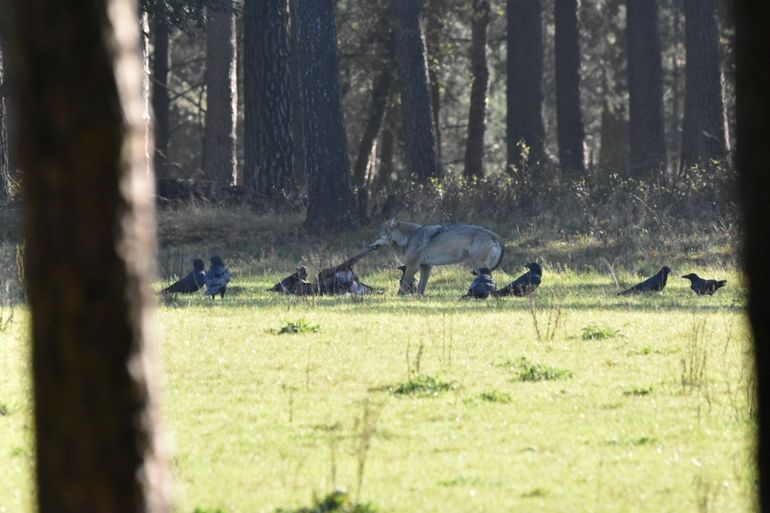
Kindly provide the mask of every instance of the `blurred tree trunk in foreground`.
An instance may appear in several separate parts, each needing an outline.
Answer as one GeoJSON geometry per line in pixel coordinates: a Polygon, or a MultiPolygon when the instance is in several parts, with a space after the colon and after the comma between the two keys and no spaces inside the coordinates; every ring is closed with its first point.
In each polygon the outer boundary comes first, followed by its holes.
{"type": "Polygon", "coordinates": [[[334,0],[298,1],[296,16],[300,77],[300,86],[308,197],[308,206],[304,229],[319,232],[326,230],[349,230],[358,226],[356,207],[350,186],[350,169],[340,92],[335,5],[334,0]]]}
{"type": "Polygon", "coordinates": [[[408,173],[414,175],[419,182],[425,184],[432,178],[440,178],[441,172],[431,101],[426,55],[426,46],[421,27],[421,0],[393,0],[394,12],[395,51],[399,72],[399,79],[403,120],[404,139],[406,144],[406,165],[408,173]]]}
{"type": "Polygon", "coordinates": [[[741,181],[744,227],[745,231],[744,252],[749,291],[748,312],[754,338],[755,375],[757,380],[759,433],[758,454],[759,486],[759,512],[770,513],[770,372],[770,332],[767,315],[770,310],[770,234],[767,221],[770,217],[770,204],[767,200],[767,194],[770,189],[770,175],[767,171],[767,135],[770,131],[770,76],[767,72],[767,65],[770,60],[770,3],[751,0],[737,0],[735,4],[736,34],[736,60],[737,160],[741,181]]]}
{"type": "Polygon", "coordinates": [[[237,71],[235,14],[232,10],[234,6],[232,0],[228,0],[222,4],[226,10],[218,11],[207,9],[206,33],[206,105],[203,150],[203,168],[205,176],[219,185],[228,186],[236,183],[237,173],[236,145],[237,71]]]}
{"type": "Polygon", "coordinates": [[[244,37],[245,137],[244,158],[246,183],[256,188],[257,192],[269,196],[277,196],[286,191],[296,191],[294,179],[294,155],[289,58],[289,5],[287,0],[245,0],[244,37]]]}
{"type": "Polygon", "coordinates": [[[24,172],[26,242],[25,265],[31,321],[38,510],[42,513],[128,512],[169,512],[167,468],[159,435],[149,281],[154,274],[155,237],[152,176],[148,176],[144,162],[142,74],[136,3],[129,0],[86,1],[12,0],[15,25],[12,38],[19,113],[19,156],[24,172]]]}
{"type": "Polygon", "coordinates": [[[555,42],[556,105],[559,158],[562,177],[566,180],[583,178],[585,174],[584,149],[585,130],[582,118],[580,96],[580,49],[579,44],[577,0],[557,0],[554,5],[555,42]]]}
{"type": "Polygon", "coordinates": [[[542,6],[540,0],[507,0],[507,7],[507,114],[507,129],[506,138],[508,166],[518,166],[522,164],[522,145],[528,148],[527,163],[534,165],[544,162],[544,127],[542,111],[543,103],[543,45],[542,6]]]}
{"type": "Polygon", "coordinates": [[[685,108],[683,124],[681,166],[683,168],[725,158],[728,151],[728,143],[725,121],[725,108],[720,61],[719,34],[714,0],[685,0],[685,28],[686,50],[685,79],[685,108]]]}
{"type": "Polygon", "coordinates": [[[652,180],[660,178],[666,167],[666,146],[663,107],[663,79],[661,45],[659,23],[658,0],[627,0],[628,73],[630,136],[630,166],[631,176],[640,180],[652,180]]]}
{"type": "Polygon", "coordinates": [[[170,27],[168,17],[160,3],[156,10],[151,16],[152,22],[151,35],[153,43],[152,78],[152,103],[154,119],[154,136],[155,140],[154,169],[157,178],[168,178],[168,145],[170,133],[169,122],[169,110],[170,104],[168,88],[168,78],[170,62],[169,53],[170,27]]]}
{"type": "Polygon", "coordinates": [[[487,96],[489,81],[489,71],[486,54],[487,44],[487,31],[490,19],[490,0],[473,0],[471,26],[472,38],[470,56],[472,78],[468,122],[468,132],[466,144],[464,167],[464,174],[467,179],[484,177],[484,143],[485,139],[487,96]]]}

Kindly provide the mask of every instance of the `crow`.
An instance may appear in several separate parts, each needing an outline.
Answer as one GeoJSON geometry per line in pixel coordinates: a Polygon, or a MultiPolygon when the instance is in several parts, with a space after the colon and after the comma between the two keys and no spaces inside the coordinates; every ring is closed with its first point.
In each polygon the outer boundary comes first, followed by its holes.
{"type": "Polygon", "coordinates": [[[354,295],[369,294],[373,292],[371,287],[361,282],[360,279],[353,270],[353,266],[365,256],[378,248],[376,246],[370,245],[351,258],[336,266],[323,269],[318,273],[312,285],[312,293],[319,295],[330,295],[345,294],[349,293],[354,295]]]}
{"type": "Polygon", "coordinates": [[[266,291],[279,292],[290,294],[296,294],[303,295],[304,288],[303,284],[310,283],[306,281],[307,275],[307,270],[304,266],[296,267],[296,272],[285,278],[266,291]]]}
{"type": "Polygon", "coordinates": [[[401,290],[405,290],[409,292],[407,293],[413,294],[417,292],[417,279],[413,276],[411,284],[402,284],[406,270],[406,265],[402,265],[397,268],[403,273],[399,281],[401,290]]]}
{"type": "Polygon", "coordinates": [[[463,299],[467,298],[484,299],[496,291],[496,286],[491,274],[491,270],[487,268],[482,268],[477,272],[477,276],[473,281],[466,295],[462,296],[463,299]]]}
{"type": "Polygon", "coordinates": [[[192,261],[193,265],[193,271],[188,274],[168,287],[162,290],[161,293],[167,294],[172,293],[192,293],[197,291],[204,285],[206,276],[204,262],[200,259],[195,259],[192,261]]]}
{"type": "Polygon", "coordinates": [[[667,281],[667,277],[671,270],[668,266],[663,266],[657,274],[641,282],[626,290],[619,292],[618,295],[626,295],[650,292],[660,292],[665,288],[667,281]]]}
{"type": "Polygon", "coordinates": [[[513,295],[517,297],[523,297],[530,294],[536,290],[541,283],[542,275],[542,269],[540,265],[534,262],[523,265],[528,271],[509,284],[493,293],[493,296],[498,297],[513,295]]]}
{"type": "Polygon", "coordinates": [[[223,298],[226,292],[227,284],[229,283],[231,276],[220,257],[216,256],[212,256],[210,260],[210,264],[205,281],[207,288],[206,294],[214,298],[216,294],[220,294],[220,297],[223,298]]]}
{"type": "Polygon", "coordinates": [[[720,288],[725,286],[727,281],[723,280],[704,279],[699,277],[696,273],[690,273],[690,274],[682,276],[682,278],[689,279],[691,283],[690,288],[698,295],[712,295],[720,288]]]}

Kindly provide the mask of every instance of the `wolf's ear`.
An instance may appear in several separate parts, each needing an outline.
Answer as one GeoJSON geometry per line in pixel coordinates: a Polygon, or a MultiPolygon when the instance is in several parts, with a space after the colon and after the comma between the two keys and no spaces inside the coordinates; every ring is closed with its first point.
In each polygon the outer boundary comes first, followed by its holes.
{"type": "Polygon", "coordinates": [[[398,221],[396,216],[393,216],[392,218],[387,221],[385,223],[388,228],[395,228],[395,225],[396,227],[398,221]]]}

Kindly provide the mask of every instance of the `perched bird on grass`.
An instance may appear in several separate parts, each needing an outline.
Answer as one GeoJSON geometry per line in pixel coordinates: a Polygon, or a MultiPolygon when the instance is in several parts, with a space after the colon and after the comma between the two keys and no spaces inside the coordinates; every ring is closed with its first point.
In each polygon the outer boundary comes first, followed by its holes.
{"type": "Polygon", "coordinates": [[[214,298],[216,294],[219,294],[222,299],[226,292],[227,284],[229,283],[231,276],[220,257],[216,256],[212,256],[210,260],[210,264],[205,281],[207,288],[206,294],[214,298]]]}
{"type": "Polygon", "coordinates": [[[310,285],[306,280],[307,276],[307,269],[303,266],[301,266],[296,268],[295,272],[282,280],[266,291],[279,292],[290,294],[295,294],[302,295],[305,288],[305,284],[310,285]]]}
{"type": "Polygon", "coordinates": [[[195,259],[192,261],[193,265],[193,271],[188,274],[168,287],[162,290],[161,293],[167,294],[174,293],[192,293],[197,291],[204,285],[206,275],[204,262],[200,259],[195,259]]]}
{"type": "Polygon", "coordinates": [[[664,265],[657,274],[637,284],[630,288],[618,293],[618,295],[628,295],[640,293],[655,292],[660,292],[665,288],[668,275],[672,270],[668,267],[664,265]]]}
{"type": "Polygon", "coordinates": [[[712,295],[720,288],[725,286],[727,281],[723,280],[704,279],[699,277],[696,273],[691,273],[681,277],[685,279],[689,279],[691,283],[690,288],[698,295],[712,295]]]}
{"type": "Polygon", "coordinates": [[[473,281],[467,293],[462,298],[486,299],[491,294],[495,292],[496,286],[491,274],[491,270],[487,268],[483,268],[476,272],[477,276],[473,281]]]}
{"type": "Polygon", "coordinates": [[[536,290],[541,283],[542,275],[542,269],[540,265],[534,262],[523,265],[528,271],[509,284],[493,293],[493,296],[498,297],[513,295],[517,297],[523,297],[530,294],[536,290]]]}

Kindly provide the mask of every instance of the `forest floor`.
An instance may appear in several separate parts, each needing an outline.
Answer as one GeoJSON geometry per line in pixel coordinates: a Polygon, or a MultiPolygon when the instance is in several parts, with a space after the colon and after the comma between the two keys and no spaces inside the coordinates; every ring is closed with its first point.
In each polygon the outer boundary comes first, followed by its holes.
{"type": "MultiPolygon", "coordinates": [[[[194,295],[161,301],[157,313],[165,378],[163,400],[166,426],[174,441],[172,465],[176,488],[176,512],[269,513],[280,507],[296,508],[339,487],[386,512],[546,511],[753,511],[756,477],[752,456],[756,417],[750,344],[744,311],[746,291],[731,236],[640,234],[637,242],[602,240],[594,236],[567,237],[525,229],[505,233],[510,250],[495,278],[500,285],[524,271],[519,264],[536,259],[544,264],[543,284],[533,298],[460,301],[472,278],[466,269],[440,267],[431,278],[425,298],[396,296],[398,255],[386,248],[355,268],[366,283],[384,293],[365,297],[300,298],[280,296],[263,291],[302,263],[312,269],[337,262],[374,239],[374,228],[333,240],[299,238],[268,216],[236,233],[210,235],[222,221],[201,219],[181,237],[161,215],[160,271],[165,284],[195,257],[222,256],[235,276],[224,301],[194,295]],[[619,297],[610,267],[623,285],[630,285],[666,264],[674,269],[664,293],[643,297],[619,297]],[[689,272],[728,279],[728,286],[712,297],[695,297],[681,275],[689,272]]],[[[11,303],[0,309],[0,319],[13,315],[0,334],[0,505],[0,512],[32,512],[33,461],[27,309],[11,303]]],[[[6,246],[6,262],[15,253],[6,246]]],[[[230,222],[243,222],[235,212],[230,222]]]]}

